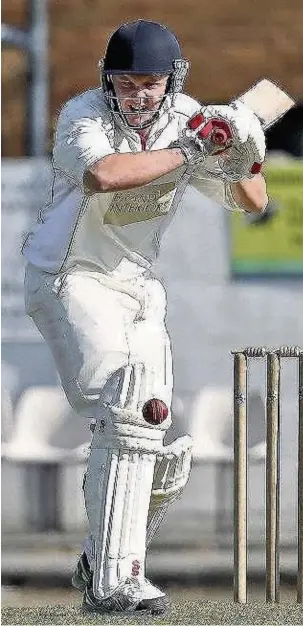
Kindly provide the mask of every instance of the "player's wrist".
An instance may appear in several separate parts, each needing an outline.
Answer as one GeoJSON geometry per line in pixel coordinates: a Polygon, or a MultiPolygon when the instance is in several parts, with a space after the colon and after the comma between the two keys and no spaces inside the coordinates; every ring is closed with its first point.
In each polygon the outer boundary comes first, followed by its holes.
{"type": "Polygon", "coordinates": [[[179,157],[181,157],[183,162],[182,164],[183,164],[187,163],[187,159],[186,155],[179,144],[176,141],[176,144],[174,144],[170,145],[168,149],[179,157]]]}
{"type": "Polygon", "coordinates": [[[199,162],[205,159],[205,154],[203,150],[198,147],[195,143],[190,140],[188,140],[184,139],[180,139],[175,141],[171,143],[169,147],[172,148],[178,149],[182,155],[184,159],[184,163],[188,163],[199,162]]]}
{"type": "Polygon", "coordinates": [[[265,191],[264,198],[262,206],[260,200],[256,201],[255,197],[250,194],[247,196],[247,191],[243,192],[243,190],[239,187],[239,183],[235,183],[225,182],[225,198],[229,207],[233,211],[242,212],[251,215],[260,216],[266,213],[268,206],[270,202],[268,197],[265,191]]]}

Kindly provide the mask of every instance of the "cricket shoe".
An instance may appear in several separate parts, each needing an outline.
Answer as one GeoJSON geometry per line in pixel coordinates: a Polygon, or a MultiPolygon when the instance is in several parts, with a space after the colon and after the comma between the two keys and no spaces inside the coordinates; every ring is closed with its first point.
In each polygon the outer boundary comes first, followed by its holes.
{"type": "MultiPolygon", "coordinates": [[[[169,605],[168,601],[164,593],[157,587],[151,583],[148,579],[144,578],[144,580],[139,582],[141,597],[142,598],[135,610],[155,610],[159,609],[159,613],[166,611],[169,605]]],[[[92,574],[87,557],[85,552],[83,552],[80,557],[72,577],[72,584],[75,588],[84,593],[84,605],[87,600],[87,603],[90,607],[94,601],[99,602],[96,598],[92,597],[92,574]],[[85,597],[85,593],[87,590],[87,599],[85,597]]]]}
{"type": "MultiPolygon", "coordinates": [[[[125,579],[109,597],[102,599],[96,598],[93,593],[91,572],[90,571],[91,581],[85,587],[82,608],[83,612],[98,612],[98,613],[139,611],[148,612],[154,615],[159,615],[165,613],[169,607],[169,603],[164,593],[145,578],[143,582],[133,578],[125,579]]],[[[79,582],[77,588],[83,585],[82,570],[83,558],[80,565],[77,569],[80,573],[75,582],[79,582]]],[[[87,567],[84,575],[87,575],[87,567]]]]}
{"type": "Polygon", "coordinates": [[[140,582],[140,587],[141,599],[135,610],[138,611],[145,611],[155,615],[159,615],[165,613],[169,608],[169,602],[164,592],[154,585],[145,577],[144,580],[140,582]]]}

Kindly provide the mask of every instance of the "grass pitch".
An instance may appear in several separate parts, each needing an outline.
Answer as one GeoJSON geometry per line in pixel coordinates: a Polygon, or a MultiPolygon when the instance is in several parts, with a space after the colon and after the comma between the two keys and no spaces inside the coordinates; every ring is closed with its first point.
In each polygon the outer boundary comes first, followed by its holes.
{"type": "Polygon", "coordinates": [[[294,603],[284,602],[278,605],[270,606],[259,600],[254,600],[245,606],[236,605],[232,602],[219,600],[186,601],[180,600],[173,602],[171,608],[167,614],[163,616],[153,617],[145,613],[125,615],[114,614],[98,615],[84,615],[77,606],[57,606],[9,608],[2,609],[2,624],[11,625],[65,625],[80,624],[84,625],[91,624],[111,624],[115,625],[124,624],[152,624],[163,624],[167,625],[188,624],[290,624],[303,624],[303,612],[302,607],[294,603]]]}
{"type": "Polygon", "coordinates": [[[179,589],[167,590],[171,604],[170,609],[164,616],[152,616],[146,613],[114,614],[84,614],[81,610],[81,595],[69,594],[68,590],[53,590],[51,595],[40,590],[39,593],[23,596],[19,593],[13,602],[5,601],[2,610],[2,624],[9,625],[73,625],[97,625],[105,624],[118,625],[122,624],[135,625],[163,624],[167,625],[190,624],[200,625],[217,624],[255,624],[303,624],[303,607],[296,603],[294,593],[286,593],[280,604],[266,604],[260,593],[253,593],[251,598],[246,605],[235,604],[231,599],[226,597],[226,590],[219,590],[198,588],[192,589],[179,589]]]}

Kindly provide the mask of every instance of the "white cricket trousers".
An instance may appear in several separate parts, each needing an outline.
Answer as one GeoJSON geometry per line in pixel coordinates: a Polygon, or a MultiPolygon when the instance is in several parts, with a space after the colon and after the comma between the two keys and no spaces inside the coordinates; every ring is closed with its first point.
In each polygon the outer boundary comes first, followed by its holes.
{"type": "Polygon", "coordinates": [[[98,399],[103,388],[114,372],[135,362],[143,363],[148,374],[143,393],[147,400],[154,396],[166,402],[170,412],[173,380],[170,341],[165,327],[166,295],[162,284],[156,279],[142,276],[126,280],[114,279],[100,272],[77,267],[68,272],[54,275],[43,271],[29,264],[26,269],[25,280],[25,303],[26,311],[46,341],[52,353],[69,403],[81,416],[95,419],[98,399]]]}

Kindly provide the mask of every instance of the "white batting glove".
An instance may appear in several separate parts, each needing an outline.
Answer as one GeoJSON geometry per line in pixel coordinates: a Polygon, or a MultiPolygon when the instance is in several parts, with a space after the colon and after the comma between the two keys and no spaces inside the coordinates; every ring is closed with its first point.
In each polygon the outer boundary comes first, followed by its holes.
{"type": "Polygon", "coordinates": [[[195,163],[204,162],[207,157],[215,155],[227,149],[231,142],[229,141],[227,147],[227,140],[231,139],[231,134],[230,125],[224,120],[217,117],[213,119],[208,115],[206,107],[189,119],[179,139],[170,144],[169,148],[179,148],[185,157],[186,162],[191,163],[195,163]]]}
{"type": "Polygon", "coordinates": [[[223,173],[223,178],[229,182],[237,182],[245,178],[251,178],[262,170],[261,168],[265,158],[266,148],[265,136],[260,122],[256,115],[247,107],[240,102],[236,102],[226,107],[214,107],[217,111],[224,108],[223,112],[226,116],[226,119],[230,125],[232,136],[228,153],[218,157],[218,164],[223,173]]]}
{"type": "Polygon", "coordinates": [[[265,157],[266,146],[264,133],[260,122],[253,112],[239,101],[228,105],[213,105],[203,108],[190,119],[179,141],[173,144],[181,149],[188,162],[195,162],[204,161],[206,157],[218,155],[219,172],[226,181],[233,182],[252,177],[260,171],[265,157]]]}

